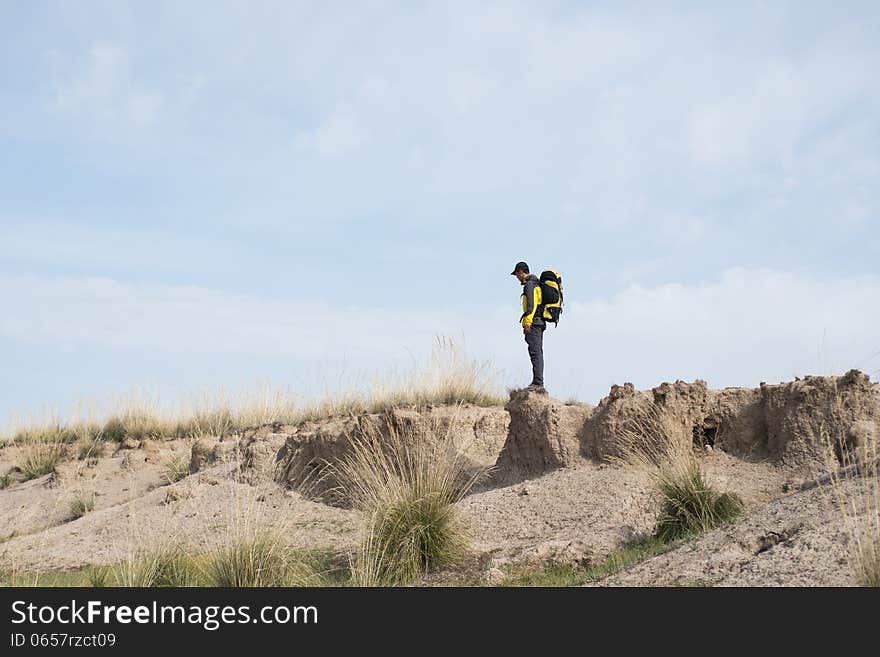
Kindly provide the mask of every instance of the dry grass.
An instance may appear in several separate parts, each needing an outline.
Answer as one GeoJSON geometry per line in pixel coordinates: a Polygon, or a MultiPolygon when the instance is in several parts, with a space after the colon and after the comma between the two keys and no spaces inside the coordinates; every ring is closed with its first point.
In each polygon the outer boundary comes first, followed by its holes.
{"type": "Polygon", "coordinates": [[[100,451],[101,445],[99,442],[93,441],[88,441],[80,444],[77,454],[77,459],[81,461],[88,461],[89,459],[96,458],[100,451]]]}
{"type": "Polygon", "coordinates": [[[852,437],[834,433],[824,428],[819,431],[830,482],[824,489],[829,492],[828,499],[833,510],[842,517],[847,535],[851,566],[855,583],[861,586],[880,587],[880,479],[878,443],[876,428],[872,436],[865,436],[859,441],[854,441],[852,437]]]}
{"type": "Polygon", "coordinates": [[[70,503],[70,519],[73,520],[79,518],[92,511],[95,505],[95,495],[94,491],[84,491],[80,490],[75,492],[73,498],[70,503]]]}
{"type": "Polygon", "coordinates": [[[170,544],[166,544],[138,551],[112,569],[112,579],[115,586],[128,587],[161,587],[166,586],[177,587],[190,586],[195,583],[195,570],[192,558],[179,547],[170,544]]]}
{"type": "Polygon", "coordinates": [[[198,438],[204,436],[218,436],[271,423],[296,424],[306,420],[319,420],[334,416],[383,411],[393,407],[467,403],[484,406],[502,405],[505,399],[495,380],[496,376],[489,362],[469,358],[455,340],[437,335],[428,365],[396,376],[385,374],[381,382],[374,382],[364,390],[338,392],[301,407],[290,390],[261,386],[251,393],[231,394],[222,389],[188,397],[173,411],[164,410],[158,399],[138,390],[111,402],[112,412],[105,414],[103,421],[96,420],[100,413],[92,407],[86,414],[76,409],[66,424],[51,413],[41,420],[31,420],[13,432],[9,442],[19,445],[53,443],[92,445],[103,441],[118,442],[126,438],[137,440],[151,439],[198,438]]]}
{"type": "Polygon", "coordinates": [[[496,375],[489,361],[479,361],[468,357],[462,347],[449,337],[436,336],[428,365],[401,374],[385,373],[382,379],[366,386],[366,390],[350,390],[336,393],[306,407],[297,415],[299,420],[320,420],[330,417],[366,413],[376,413],[399,407],[423,407],[434,405],[468,403],[481,406],[494,406],[503,405],[506,399],[496,382],[496,375]]]}
{"type": "Polygon", "coordinates": [[[230,587],[275,587],[306,586],[315,583],[315,575],[301,553],[291,550],[284,545],[282,537],[271,531],[258,531],[253,536],[240,538],[229,544],[218,547],[207,555],[203,571],[203,583],[207,586],[230,587]]]}
{"type": "Polygon", "coordinates": [[[182,452],[173,454],[164,461],[163,468],[163,477],[167,483],[172,484],[181,480],[190,475],[188,453],[182,452]]]}
{"type": "Polygon", "coordinates": [[[109,567],[92,567],[85,573],[93,586],[155,587],[173,586],[248,587],[282,587],[320,584],[319,579],[305,554],[291,550],[286,546],[283,520],[261,518],[254,502],[258,495],[248,489],[245,493],[235,493],[230,497],[225,537],[221,537],[208,549],[193,550],[179,535],[179,527],[169,526],[161,543],[140,548],[136,522],[121,560],[109,567]]]}
{"type": "Polygon", "coordinates": [[[485,469],[472,470],[465,455],[454,443],[448,433],[442,434],[436,426],[433,430],[404,433],[387,426],[381,434],[378,429],[365,430],[353,437],[351,453],[339,463],[328,465],[326,472],[338,481],[340,494],[364,514],[364,537],[359,552],[353,557],[352,575],[355,585],[366,586],[408,584],[432,569],[453,564],[467,552],[467,532],[458,517],[454,505],[465,496],[484,473],[485,469]]]}
{"type": "Polygon", "coordinates": [[[160,416],[156,410],[140,404],[129,404],[112,416],[104,423],[95,439],[119,442],[126,438],[137,440],[142,440],[150,438],[159,439],[172,435],[174,431],[172,424],[160,416]]]}
{"type": "MultiPolygon", "coordinates": [[[[200,563],[199,577],[203,585],[229,587],[279,587],[317,585],[317,580],[314,571],[301,552],[290,549],[287,540],[291,533],[288,518],[271,512],[260,501],[264,493],[250,486],[242,485],[233,487],[227,510],[224,535],[211,546],[200,563]]],[[[240,456],[236,459],[234,480],[242,480],[242,461],[240,456]]]]}
{"type": "Polygon", "coordinates": [[[663,410],[652,404],[628,423],[618,437],[620,449],[619,462],[648,473],[654,484],[660,502],[654,533],[657,538],[667,543],[705,532],[738,516],[744,508],[741,499],[733,493],[719,493],[706,482],[694,453],[692,432],[686,427],[675,424],[663,410]]]}
{"type": "Polygon", "coordinates": [[[66,444],[74,442],[78,439],[78,434],[74,428],[56,419],[45,421],[40,421],[16,431],[11,438],[11,443],[21,445],[48,443],[59,443],[66,444]]]}
{"type": "Polygon", "coordinates": [[[376,385],[368,399],[367,408],[368,412],[376,412],[399,406],[418,406],[467,403],[483,406],[502,405],[505,400],[495,382],[494,372],[489,361],[480,361],[467,357],[466,353],[453,339],[438,335],[434,340],[431,356],[427,367],[406,373],[401,381],[391,385],[376,385]]]}
{"type": "MultiPolygon", "coordinates": [[[[227,578],[215,579],[210,568],[213,554],[192,554],[169,548],[158,548],[140,552],[138,559],[109,565],[90,564],[79,570],[55,570],[35,572],[20,572],[14,568],[0,569],[0,586],[82,587],[135,586],[153,587],[162,586],[214,586],[217,581],[226,586],[227,578]]],[[[347,570],[335,566],[336,554],[327,550],[297,551],[290,550],[274,552],[269,560],[259,558],[266,555],[265,548],[243,546],[237,553],[243,560],[244,566],[223,564],[224,571],[243,585],[256,582],[258,586],[338,586],[347,584],[347,570]],[[258,577],[242,577],[244,570],[252,567],[254,563],[261,564],[258,577]],[[287,567],[279,568],[279,559],[283,560],[287,567]]]]}
{"type": "Polygon", "coordinates": [[[53,472],[56,466],[65,458],[67,451],[67,446],[62,440],[38,442],[27,445],[22,452],[18,466],[25,475],[30,479],[36,478],[53,472]]]}
{"type": "MultiPolygon", "coordinates": [[[[234,418],[233,423],[237,428],[244,428],[262,426],[268,424],[293,424],[299,421],[298,405],[296,396],[288,389],[274,389],[270,386],[264,385],[249,393],[243,393],[238,395],[235,402],[227,404],[234,418]]],[[[207,405],[212,405],[209,398],[207,405]]]]}

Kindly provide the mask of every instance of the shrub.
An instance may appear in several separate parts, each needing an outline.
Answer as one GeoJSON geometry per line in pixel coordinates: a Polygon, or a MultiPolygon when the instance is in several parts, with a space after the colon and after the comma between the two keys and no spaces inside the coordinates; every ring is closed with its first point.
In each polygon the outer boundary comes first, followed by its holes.
{"type": "Polygon", "coordinates": [[[468,473],[468,463],[463,453],[456,448],[448,434],[441,435],[436,426],[423,433],[402,434],[390,426],[384,436],[376,430],[366,430],[352,439],[352,452],[338,464],[329,468],[339,483],[339,490],[365,517],[365,536],[352,568],[354,582],[360,585],[395,585],[409,583],[431,569],[453,564],[466,552],[468,535],[457,517],[454,505],[465,496],[486,469],[468,473]]]}
{"type": "Polygon", "coordinates": [[[707,531],[738,516],[743,510],[742,500],[734,493],[719,493],[706,481],[694,454],[692,433],[671,421],[661,408],[653,404],[628,422],[618,436],[620,454],[618,461],[649,473],[660,503],[654,535],[666,543],[707,531]]]}
{"type": "Polygon", "coordinates": [[[196,580],[196,572],[191,558],[178,547],[167,545],[140,551],[127,560],[118,565],[114,570],[115,583],[119,586],[130,587],[180,587],[192,585],[196,580]]]}
{"type": "Polygon", "coordinates": [[[90,586],[95,587],[103,587],[107,586],[109,579],[111,575],[112,569],[106,566],[96,565],[91,565],[86,568],[85,573],[86,578],[90,586]]]}
{"type": "Polygon", "coordinates": [[[24,451],[18,466],[25,475],[30,479],[36,478],[53,472],[55,468],[63,459],[66,455],[66,445],[60,441],[51,442],[39,442],[29,445],[24,451]]]}
{"type": "Polygon", "coordinates": [[[261,532],[250,538],[240,537],[229,544],[217,548],[207,555],[204,571],[205,585],[223,587],[280,587],[310,584],[312,575],[305,561],[284,546],[278,537],[268,532],[261,532]]]}
{"type": "Polygon", "coordinates": [[[21,429],[15,433],[12,442],[19,445],[30,444],[53,443],[66,444],[77,440],[78,436],[76,431],[58,421],[51,421],[21,429]]]}
{"type": "Polygon", "coordinates": [[[173,455],[166,460],[164,464],[163,477],[170,485],[181,480],[189,475],[189,460],[186,453],[179,453],[173,455]]]}
{"type": "Polygon", "coordinates": [[[706,483],[696,461],[692,460],[676,467],[664,468],[658,473],[657,484],[661,497],[661,508],[655,528],[655,536],[662,541],[670,542],[708,531],[737,517],[744,510],[740,497],[730,493],[719,493],[706,483]]]}
{"type": "Polygon", "coordinates": [[[70,504],[70,518],[71,520],[79,518],[92,511],[95,505],[95,496],[94,492],[90,492],[79,491],[75,495],[70,504]]]}
{"type": "Polygon", "coordinates": [[[102,443],[98,440],[92,440],[81,443],[79,447],[77,456],[79,461],[91,461],[96,460],[99,458],[103,451],[102,443]]]}
{"type": "Polygon", "coordinates": [[[237,422],[231,410],[225,407],[211,410],[201,410],[185,421],[180,423],[173,433],[178,437],[195,438],[203,436],[209,436],[220,437],[239,427],[237,422]]]}
{"type": "Polygon", "coordinates": [[[111,417],[102,425],[100,432],[100,438],[107,441],[120,442],[127,437],[136,440],[142,440],[148,438],[161,438],[167,436],[170,432],[168,425],[153,411],[135,406],[131,406],[111,417]]]}

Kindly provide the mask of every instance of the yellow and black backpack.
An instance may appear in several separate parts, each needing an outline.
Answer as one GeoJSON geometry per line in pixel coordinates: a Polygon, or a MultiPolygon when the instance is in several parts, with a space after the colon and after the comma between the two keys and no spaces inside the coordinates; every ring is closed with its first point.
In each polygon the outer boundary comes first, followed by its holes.
{"type": "Polygon", "coordinates": [[[542,311],[542,317],[547,321],[552,321],[557,327],[562,310],[563,298],[563,290],[561,274],[557,271],[548,269],[543,271],[540,276],[542,301],[541,305],[542,311]]]}

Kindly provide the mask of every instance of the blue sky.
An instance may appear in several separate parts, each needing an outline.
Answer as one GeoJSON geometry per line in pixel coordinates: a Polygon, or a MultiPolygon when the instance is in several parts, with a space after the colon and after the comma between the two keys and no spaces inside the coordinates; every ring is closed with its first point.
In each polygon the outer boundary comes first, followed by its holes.
{"type": "Polygon", "coordinates": [[[9,2],[0,2],[0,420],[48,406],[64,411],[76,400],[102,399],[140,385],[166,396],[209,386],[246,387],[265,380],[308,394],[348,382],[355,372],[381,373],[426,358],[434,333],[457,336],[474,357],[494,361],[506,386],[528,383],[525,347],[516,325],[519,289],[508,273],[517,259],[563,271],[568,295],[564,321],[547,336],[548,386],[555,395],[597,401],[614,382],[650,387],[664,380],[704,378],[713,386],[748,385],[857,367],[880,375],[878,258],[880,253],[880,11],[875,3],[499,3],[93,2],[9,2]]]}

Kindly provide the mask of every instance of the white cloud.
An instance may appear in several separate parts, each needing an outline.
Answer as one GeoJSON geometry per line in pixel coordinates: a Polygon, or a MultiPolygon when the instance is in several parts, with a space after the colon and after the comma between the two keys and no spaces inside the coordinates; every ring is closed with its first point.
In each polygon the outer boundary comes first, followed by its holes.
{"type": "Polygon", "coordinates": [[[20,310],[0,318],[0,333],[15,339],[45,343],[82,343],[123,350],[153,350],[169,353],[233,353],[308,359],[339,352],[367,353],[376,358],[386,357],[405,336],[431,335],[431,327],[449,323],[440,311],[416,313],[352,306],[333,307],[313,299],[291,302],[281,302],[248,296],[239,296],[194,286],[132,285],[105,278],[0,277],[0,293],[8,304],[20,310]],[[369,328],[386,324],[394,330],[377,335],[369,328]]]}
{"type": "Polygon", "coordinates": [[[358,114],[349,105],[341,104],[335,108],[331,114],[318,128],[310,132],[299,132],[295,138],[295,143],[299,146],[312,146],[320,157],[330,159],[348,155],[367,143],[369,139],[369,132],[363,124],[358,114]]]}
{"type": "MultiPolygon", "coordinates": [[[[573,394],[595,402],[615,383],[630,381],[647,388],[666,380],[705,378],[715,387],[779,381],[810,373],[825,374],[859,366],[876,375],[880,363],[869,359],[880,347],[876,329],[880,322],[880,277],[821,279],[767,270],[730,269],[717,281],[696,285],[633,286],[614,296],[583,301],[570,296],[560,327],[549,329],[545,341],[548,387],[561,398],[573,394]]],[[[327,364],[326,378],[334,379],[333,369],[344,354],[381,374],[392,363],[406,362],[410,354],[426,354],[434,334],[462,335],[472,356],[493,360],[506,375],[505,384],[527,383],[528,365],[522,334],[517,331],[515,301],[508,307],[489,309],[477,319],[449,309],[394,309],[359,306],[333,306],[309,299],[293,302],[234,295],[197,287],[125,284],[105,278],[64,279],[0,276],[0,295],[14,311],[0,316],[0,336],[11,340],[43,344],[49,349],[84,344],[113,350],[189,354],[245,355],[283,359],[296,363],[327,364]]],[[[70,373],[70,387],[76,387],[75,373],[70,373]]]]}
{"type": "Polygon", "coordinates": [[[135,125],[140,126],[148,125],[153,122],[161,110],[165,102],[162,94],[151,92],[134,92],[128,99],[128,117],[135,125]]]}
{"type": "MultiPolygon", "coordinates": [[[[60,63],[59,103],[87,116],[100,116],[106,107],[135,126],[160,122],[167,139],[144,141],[144,149],[186,177],[190,154],[205,153],[199,172],[229,181],[252,177],[266,183],[261,223],[286,228],[292,196],[304,213],[346,221],[356,215],[393,215],[387,194],[371,193],[392,181],[398,190],[393,203],[429,208],[482,194],[510,207],[577,208],[569,214],[603,226],[650,225],[658,212],[705,214],[737,195],[775,222],[788,220],[769,206],[770,188],[793,176],[801,184],[790,196],[805,195],[834,171],[856,185],[847,165],[860,158],[875,166],[876,123],[869,112],[878,94],[870,76],[880,51],[853,14],[827,8],[828,26],[814,26],[793,6],[766,11],[756,8],[597,10],[575,3],[549,9],[531,2],[499,6],[447,3],[400,12],[388,7],[350,7],[343,16],[312,7],[267,1],[259,9],[206,5],[198,26],[184,19],[196,10],[167,3],[156,19],[161,49],[99,23],[89,32],[117,34],[118,43],[94,46],[86,57],[60,63]],[[847,130],[855,120],[869,124],[825,158],[816,153],[816,141],[847,130]],[[371,166],[343,168],[326,165],[355,155],[371,166]],[[324,191],[341,187],[350,193],[333,195],[324,191]]],[[[246,221],[253,221],[252,199],[235,198],[246,221]]],[[[249,195],[234,185],[223,189],[224,196],[249,195]]],[[[864,170],[860,177],[872,183],[877,174],[864,170]]]]}
{"type": "Polygon", "coordinates": [[[165,104],[165,97],[162,92],[143,87],[132,75],[128,51],[119,45],[110,43],[96,43],[89,49],[83,67],[71,70],[67,62],[63,61],[63,54],[55,51],[49,55],[56,68],[67,69],[56,85],[54,105],[57,110],[77,116],[87,118],[96,124],[107,121],[124,125],[129,124],[139,127],[151,124],[159,117],[165,104]]]}
{"type": "Polygon", "coordinates": [[[680,247],[692,246],[701,242],[705,236],[706,228],[705,221],[697,217],[669,215],[659,220],[661,234],[665,242],[673,246],[680,247]]]}
{"type": "Polygon", "coordinates": [[[709,56],[700,74],[705,75],[713,69],[721,69],[726,86],[715,84],[708,87],[709,93],[693,92],[687,125],[688,142],[692,158],[698,165],[713,168],[729,165],[775,162],[788,171],[794,166],[798,148],[828,121],[850,103],[876,94],[866,62],[877,58],[877,53],[859,52],[853,45],[833,32],[814,45],[807,57],[768,58],[764,53],[747,53],[733,61],[726,61],[717,56],[709,56]]]}
{"type": "Polygon", "coordinates": [[[60,220],[47,220],[0,212],[0,253],[5,260],[18,266],[43,268],[61,265],[71,269],[107,271],[140,269],[154,273],[165,272],[190,272],[194,262],[194,255],[207,250],[214,261],[226,261],[237,257],[238,245],[218,242],[205,235],[170,234],[160,229],[134,228],[122,223],[114,226],[100,226],[90,225],[76,219],[60,220]],[[150,249],[142,248],[149,243],[150,249]]]}

